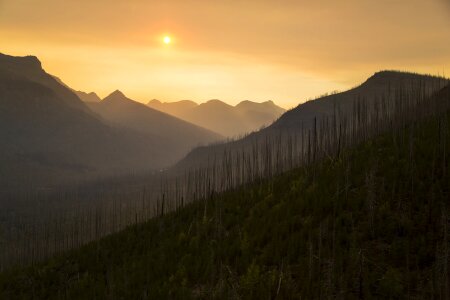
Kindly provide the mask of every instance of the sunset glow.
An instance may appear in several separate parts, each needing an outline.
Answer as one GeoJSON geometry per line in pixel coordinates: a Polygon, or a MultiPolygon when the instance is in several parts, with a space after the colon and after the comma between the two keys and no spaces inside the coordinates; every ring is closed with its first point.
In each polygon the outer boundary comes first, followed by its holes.
{"type": "Polygon", "coordinates": [[[350,88],[377,71],[384,69],[394,69],[436,74],[450,70],[450,8],[446,0],[429,0],[370,1],[348,0],[344,3],[329,0],[269,2],[265,1],[221,2],[201,0],[197,2],[176,0],[164,1],[116,1],[2,0],[0,4],[0,52],[15,55],[36,55],[41,59],[44,69],[53,74],[57,74],[68,84],[83,91],[94,91],[103,97],[116,89],[121,89],[133,98],[143,102],[155,98],[165,101],[191,99],[200,102],[215,98],[234,104],[246,99],[257,101],[273,100],[287,108],[323,93],[350,88]],[[177,32],[176,45],[173,37],[169,32],[177,32]],[[410,18],[419,13],[421,18],[410,18]]]}
{"type": "Polygon", "coordinates": [[[171,42],[171,37],[167,36],[165,36],[163,40],[165,44],[170,44],[171,42]]]}
{"type": "Polygon", "coordinates": [[[450,219],[450,59],[450,0],[0,0],[0,299],[14,299],[218,299],[450,299],[449,237],[450,219]]]}

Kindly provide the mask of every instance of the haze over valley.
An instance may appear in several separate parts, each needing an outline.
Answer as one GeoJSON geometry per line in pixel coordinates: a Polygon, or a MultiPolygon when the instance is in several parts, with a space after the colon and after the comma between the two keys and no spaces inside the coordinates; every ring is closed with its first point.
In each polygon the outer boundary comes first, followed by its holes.
{"type": "Polygon", "coordinates": [[[175,102],[163,103],[158,100],[152,100],[148,102],[148,106],[185,120],[203,127],[208,128],[227,137],[239,137],[270,125],[286,110],[278,106],[271,100],[261,103],[257,103],[247,100],[241,102],[234,106],[225,103],[219,100],[210,100],[199,105],[193,101],[185,100],[175,102]]]}

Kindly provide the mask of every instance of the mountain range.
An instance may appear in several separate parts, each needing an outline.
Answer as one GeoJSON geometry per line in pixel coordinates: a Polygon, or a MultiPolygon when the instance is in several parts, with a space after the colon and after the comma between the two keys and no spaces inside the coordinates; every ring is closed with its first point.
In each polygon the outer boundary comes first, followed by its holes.
{"type": "Polygon", "coordinates": [[[121,91],[117,90],[99,102],[86,102],[89,108],[112,126],[116,126],[129,129],[144,135],[149,139],[154,141],[165,149],[167,155],[166,160],[166,164],[175,162],[189,152],[194,147],[223,139],[220,135],[208,130],[176,118],[167,114],[151,108],[139,102],[126,97],[121,91]]]}
{"type": "MultiPolygon", "coordinates": [[[[449,299],[448,249],[449,165],[450,149],[446,144],[450,137],[450,95],[448,86],[424,103],[432,114],[421,120],[421,107],[413,107],[398,117],[406,122],[397,126],[388,120],[389,129],[319,161],[296,168],[279,175],[249,183],[223,193],[209,192],[206,197],[178,207],[170,213],[159,212],[154,218],[137,219],[145,205],[134,206],[131,224],[119,232],[95,240],[83,246],[75,243],[75,249],[47,257],[40,264],[34,259],[24,266],[0,272],[0,299],[52,299],[56,294],[71,299],[115,298],[132,299],[427,299],[449,299]],[[404,118],[413,110],[413,119],[404,118]]],[[[102,220],[96,207],[91,213],[77,218],[77,227],[66,229],[66,238],[54,243],[59,249],[99,230],[102,220]]],[[[31,227],[23,239],[33,258],[51,249],[53,232],[56,237],[64,230],[64,225],[56,221],[46,229],[42,239],[35,237],[37,226],[31,227]]],[[[105,219],[111,224],[113,220],[123,220],[123,210],[121,206],[105,219]]],[[[208,177],[197,180],[198,193],[208,177]]],[[[12,250],[15,254],[18,249],[5,242],[12,250]]],[[[6,253],[7,247],[0,248],[6,253]]]]}
{"type": "Polygon", "coordinates": [[[59,184],[129,172],[145,172],[169,167],[176,163],[175,170],[185,170],[189,168],[203,166],[211,155],[220,157],[226,149],[249,149],[254,141],[262,140],[269,135],[275,136],[305,128],[312,128],[314,121],[332,116],[337,110],[344,116],[352,113],[356,102],[372,105],[378,99],[384,98],[388,102],[396,96],[414,86],[420,86],[423,93],[428,95],[448,84],[447,80],[437,77],[390,71],[378,72],[361,85],[348,91],[319,98],[302,104],[282,115],[283,110],[270,101],[259,104],[249,101],[232,106],[215,99],[199,105],[191,101],[182,101],[174,103],[164,103],[154,100],[150,102],[150,106],[131,100],[120,91],[116,91],[101,101],[97,95],[78,92],[64,84],[58,79],[44,71],[39,60],[35,56],[17,57],[0,54],[0,138],[3,144],[0,150],[0,187],[7,188],[54,186],[59,184]],[[224,136],[229,137],[256,130],[260,126],[271,122],[281,115],[274,123],[241,139],[225,143],[218,143],[224,136]],[[88,95],[92,101],[86,101],[88,95]]]}
{"type": "Polygon", "coordinates": [[[246,100],[241,102],[234,107],[219,100],[210,100],[205,103],[199,104],[189,100],[184,100],[176,102],[168,102],[164,103],[157,100],[151,100],[148,104],[148,106],[167,113],[189,122],[211,130],[227,137],[238,137],[258,130],[265,126],[269,125],[285,112],[285,109],[278,106],[272,101],[267,101],[262,103],[258,103],[246,100]]]}
{"type": "Polygon", "coordinates": [[[102,100],[95,92],[91,92],[87,93],[82,91],[76,90],[72,88],[66,84],[58,77],[53,75],[53,77],[58,83],[62,85],[66,88],[70,90],[78,96],[80,100],[81,100],[84,102],[99,102],[102,100]]]}
{"type": "Polygon", "coordinates": [[[102,176],[127,172],[141,172],[160,169],[174,163],[181,158],[192,148],[200,144],[207,144],[221,138],[219,135],[145,106],[126,99],[117,99],[122,94],[115,93],[100,103],[98,108],[93,111],[69,88],[44,71],[39,60],[35,56],[17,57],[0,54],[0,137],[2,144],[0,151],[0,187],[13,189],[28,186],[39,188],[102,176]],[[143,119],[147,117],[152,119],[146,125],[143,119]],[[126,120],[140,120],[133,123],[126,120]]]}
{"type": "Polygon", "coordinates": [[[376,100],[385,99],[386,103],[392,103],[394,99],[402,93],[407,93],[414,89],[419,89],[423,96],[431,95],[446,86],[450,82],[446,79],[439,77],[394,71],[382,71],[376,73],[359,86],[344,92],[323,96],[313,100],[305,102],[286,112],[271,125],[240,139],[234,141],[212,145],[208,147],[200,147],[195,149],[184,159],[177,164],[176,169],[187,169],[194,166],[198,167],[207,163],[207,157],[221,158],[227,150],[232,149],[249,150],[255,142],[262,142],[268,137],[277,137],[291,133],[298,133],[303,129],[305,130],[312,129],[315,121],[318,124],[327,117],[332,117],[335,113],[343,117],[348,117],[353,111],[357,102],[363,105],[375,105],[376,100]]]}

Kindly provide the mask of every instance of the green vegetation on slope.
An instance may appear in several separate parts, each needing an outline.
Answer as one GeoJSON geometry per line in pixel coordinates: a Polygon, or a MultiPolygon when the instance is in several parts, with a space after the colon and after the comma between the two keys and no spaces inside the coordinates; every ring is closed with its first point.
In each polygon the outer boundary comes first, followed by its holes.
{"type": "Polygon", "coordinates": [[[292,171],[268,181],[256,183],[191,204],[180,210],[151,220],[42,264],[24,269],[10,271],[0,275],[0,298],[72,298],[95,299],[109,298],[130,299],[296,299],[329,298],[352,299],[388,298],[449,299],[449,241],[448,236],[450,196],[449,191],[449,165],[450,114],[408,128],[382,136],[341,154],[339,158],[326,160],[318,164],[292,171]]]}

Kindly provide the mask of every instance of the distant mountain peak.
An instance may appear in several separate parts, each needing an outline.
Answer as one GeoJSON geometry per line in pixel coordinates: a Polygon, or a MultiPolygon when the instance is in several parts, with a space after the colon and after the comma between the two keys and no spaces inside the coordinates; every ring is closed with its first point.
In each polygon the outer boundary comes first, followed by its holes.
{"type": "Polygon", "coordinates": [[[159,100],[157,99],[153,99],[149,101],[148,104],[148,105],[153,104],[161,104],[163,103],[159,100]]]}
{"type": "Polygon", "coordinates": [[[263,102],[256,102],[248,100],[243,100],[245,101],[242,101],[238,104],[235,107],[239,109],[266,109],[278,111],[280,111],[280,113],[284,112],[284,109],[276,105],[272,100],[268,100],[263,102]]]}
{"type": "Polygon", "coordinates": [[[240,102],[235,106],[238,107],[236,106],[246,105],[257,104],[256,102],[249,100],[244,100],[240,102]]]}
{"type": "Polygon", "coordinates": [[[119,90],[115,90],[114,92],[110,94],[110,96],[121,97],[127,97],[119,90]]]}
{"type": "Polygon", "coordinates": [[[200,105],[214,106],[229,107],[233,107],[233,106],[225,102],[218,99],[211,99],[200,105]]]}
{"type": "Polygon", "coordinates": [[[263,126],[271,123],[279,117],[285,110],[277,106],[271,101],[260,103],[248,100],[245,100],[234,106],[217,99],[212,99],[200,104],[190,100],[182,100],[174,102],[161,102],[157,100],[148,101],[148,106],[155,109],[182,119],[226,136],[231,137],[240,135],[257,130],[263,126]]]}
{"type": "Polygon", "coordinates": [[[258,106],[265,105],[263,106],[268,105],[275,106],[275,104],[272,100],[268,100],[263,102],[257,102],[249,100],[244,100],[242,101],[236,105],[236,107],[241,106],[252,105],[256,105],[258,106]]]}
{"type": "Polygon", "coordinates": [[[197,103],[191,100],[181,100],[177,102],[179,103],[188,104],[196,106],[198,105],[197,103]]]}
{"type": "Polygon", "coordinates": [[[110,94],[101,101],[105,101],[118,100],[128,99],[120,90],[116,90],[110,94]]]}
{"type": "Polygon", "coordinates": [[[212,99],[210,100],[209,100],[205,103],[225,103],[223,101],[216,99],[212,99]]]}

